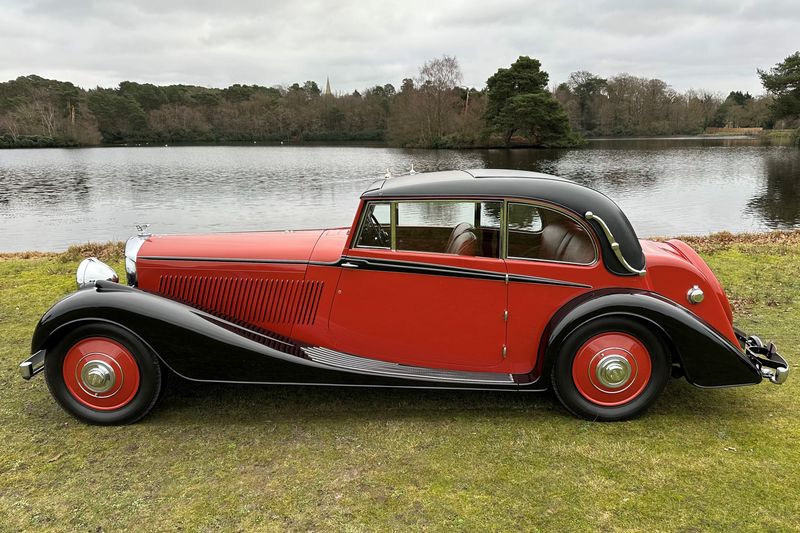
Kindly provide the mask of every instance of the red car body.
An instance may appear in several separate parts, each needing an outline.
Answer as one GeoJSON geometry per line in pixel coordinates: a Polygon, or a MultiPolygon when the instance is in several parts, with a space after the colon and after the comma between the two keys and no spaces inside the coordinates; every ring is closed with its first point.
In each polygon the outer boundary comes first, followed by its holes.
{"type": "MultiPolygon", "coordinates": [[[[638,415],[656,398],[669,375],[684,376],[695,385],[707,387],[758,383],[764,377],[780,384],[789,368],[773,347],[734,329],[731,308],[722,287],[704,261],[685,242],[639,240],[619,208],[600,193],[560,178],[527,172],[479,170],[425,174],[381,180],[366,191],[350,228],[195,235],[140,235],[129,240],[126,252],[129,289],[81,278],[89,287],[55,307],[41,321],[33,340],[33,356],[22,372],[31,376],[43,367],[49,349],[60,368],[53,378],[87,375],[102,388],[126,372],[142,377],[139,351],[146,350],[158,364],[190,380],[209,381],[542,390],[552,386],[572,413],[595,419],[616,420],[638,415]],[[107,357],[90,368],[91,356],[68,355],[83,341],[63,338],[71,327],[90,325],[94,319],[122,328],[134,338],[107,336],[133,359],[107,357]],[[400,224],[400,212],[437,209],[444,211],[475,209],[474,221],[455,226],[400,224]],[[390,218],[381,225],[374,213],[385,207],[390,218]],[[128,345],[138,339],[145,348],[128,345]]],[[[76,378],[59,401],[80,418],[99,423],[128,422],[143,413],[124,414],[127,405],[103,410],[93,399],[93,388],[76,378]],[[70,393],[81,404],[78,412],[71,408],[70,393]]],[[[103,339],[89,331],[80,338],[103,339]]]]}

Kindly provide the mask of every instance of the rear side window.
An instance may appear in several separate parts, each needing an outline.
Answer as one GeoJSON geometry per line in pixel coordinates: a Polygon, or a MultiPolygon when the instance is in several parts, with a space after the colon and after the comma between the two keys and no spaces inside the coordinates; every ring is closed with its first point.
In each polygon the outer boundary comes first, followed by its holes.
{"type": "Polygon", "coordinates": [[[396,238],[396,250],[450,254],[455,255],[499,258],[502,202],[492,201],[483,202],[454,200],[435,201],[402,201],[397,203],[396,238]]]}
{"type": "Polygon", "coordinates": [[[596,258],[596,249],[593,241],[582,225],[575,220],[555,210],[529,204],[508,203],[507,257],[511,258],[561,262],[579,264],[592,264],[596,258]]]}

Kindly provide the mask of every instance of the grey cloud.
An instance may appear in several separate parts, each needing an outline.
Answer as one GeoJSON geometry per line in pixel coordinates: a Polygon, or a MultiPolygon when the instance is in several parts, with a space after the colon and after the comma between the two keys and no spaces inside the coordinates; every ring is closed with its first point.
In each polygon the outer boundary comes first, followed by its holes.
{"type": "Polygon", "coordinates": [[[761,92],[755,68],[767,68],[798,49],[796,28],[800,26],[800,2],[789,0],[766,2],[725,0],[650,2],[631,0],[601,0],[593,2],[537,2],[510,0],[501,3],[417,0],[374,2],[308,0],[301,2],[241,0],[145,0],[128,2],[41,0],[27,3],[0,0],[0,78],[7,79],[30,73],[69,80],[83,86],[113,86],[125,79],[158,83],[184,83],[224,86],[234,83],[285,84],[313,79],[321,83],[329,75],[336,90],[346,92],[388,82],[398,85],[403,77],[413,76],[422,62],[445,53],[459,57],[467,84],[480,87],[497,68],[511,64],[520,54],[540,58],[553,83],[564,81],[572,70],[587,70],[606,77],[623,72],[662,79],[678,89],[701,88],[724,92],[734,89],[761,92]]]}

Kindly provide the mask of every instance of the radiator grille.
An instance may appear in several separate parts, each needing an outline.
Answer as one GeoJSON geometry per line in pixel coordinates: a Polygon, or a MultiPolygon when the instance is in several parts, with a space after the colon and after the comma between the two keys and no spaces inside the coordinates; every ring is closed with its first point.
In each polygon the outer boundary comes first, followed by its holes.
{"type": "Polygon", "coordinates": [[[316,281],[198,275],[161,275],[159,281],[158,293],[216,315],[252,324],[294,324],[310,325],[314,323],[323,285],[323,281],[316,281]]]}

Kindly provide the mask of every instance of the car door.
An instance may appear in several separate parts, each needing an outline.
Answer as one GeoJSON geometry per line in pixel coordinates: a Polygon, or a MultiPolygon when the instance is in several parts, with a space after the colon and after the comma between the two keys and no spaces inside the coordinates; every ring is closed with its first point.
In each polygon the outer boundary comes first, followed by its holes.
{"type": "Polygon", "coordinates": [[[509,201],[505,217],[507,229],[504,240],[506,263],[509,272],[507,351],[510,372],[518,374],[531,372],[537,365],[537,356],[544,331],[556,312],[572,299],[590,290],[595,286],[612,286],[616,281],[600,264],[596,241],[587,226],[572,215],[560,209],[531,202],[509,201]]]}
{"type": "Polygon", "coordinates": [[[330,317],[329,328],[338,350],[356,355],[411,365],[468,370],[498,369],[504,364],[506,291],[506,268],[500,257],[500,213],[502,202],[412,200],[369,202],[362,209],[362,221],[343,260],[341,273],[330,317]]]}

